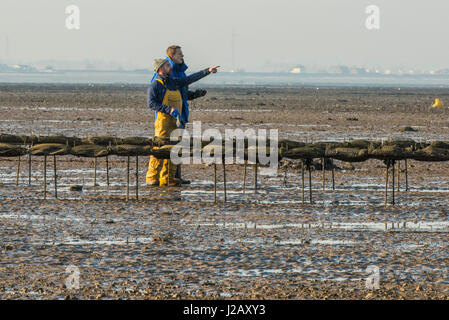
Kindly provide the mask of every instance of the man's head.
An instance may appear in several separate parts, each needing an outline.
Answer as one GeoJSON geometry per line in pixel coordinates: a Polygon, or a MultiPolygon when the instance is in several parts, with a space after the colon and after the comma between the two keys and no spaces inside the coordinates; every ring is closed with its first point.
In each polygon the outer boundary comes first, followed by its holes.
{"type": "Polygon", "coordinates": [[[155,72],[165,77],[169,77],[171,75],[172,71],[172,67],[168,61],[169,60],[163,59],[155,59],[153,64],[155,72]]]}
{"type": "Polygon", "coordinates": [[[168,47],[166,51],[167,56],[174,62],[178,64],[183,64],[184,62],[184,56],[180,46],[176,45],[171,45],[173,46],[168,47]]]}

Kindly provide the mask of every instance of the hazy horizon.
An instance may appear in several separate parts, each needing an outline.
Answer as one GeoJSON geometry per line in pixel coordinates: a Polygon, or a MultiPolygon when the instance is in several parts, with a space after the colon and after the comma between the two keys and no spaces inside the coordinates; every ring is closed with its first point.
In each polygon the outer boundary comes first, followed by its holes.
{"type": "Polygon", "coordinates": [[[176,0],[170,3],[129,0],[125,2],[74,0],[35,0],[31,2],[22,0],[2,0],[0,4],[0,61],[13,61],[17,63],[47,61],[84,61],[88,63],[99,61],[105,64],[118,65],[128,68],[151,68],[153,58],[164,57],[166,47],[172,44],[181,44],[190,70],[216,64],[221,65],[223,71],[242,68],[248,71],[263,71],[267,68],[285,65],[327,66],[340,65],[374,67],[397,67],[423,69],[435,69],[448,68],[449,44],[446,38],[449,28],[449,22],[446,18],[449,7],[449,3],[442,0],[431,0],[425,3],[417,0],[405,1],[358,1],[342,0],[337,2],[329,0],[306,1],[266,0],[227,1],[199,0],[189,2],[176,0]],[[66,16],[65,9],[69,4],[77,5],[80,10],[81,30],[68,30],[65,25],[66,16]],[[368,14],[364,11],[368,5],[377,5],[380,9],[380,30],[369,30],[364,26],[368,14]]]}

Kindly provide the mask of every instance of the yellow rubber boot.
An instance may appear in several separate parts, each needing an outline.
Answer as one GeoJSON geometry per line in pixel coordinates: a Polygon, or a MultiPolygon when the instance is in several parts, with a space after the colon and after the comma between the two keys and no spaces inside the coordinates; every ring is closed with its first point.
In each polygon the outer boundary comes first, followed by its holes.
{"type": "Polygon", "coordinates": [[[168,185],[168,181],[173,182],[175,182],[176,166],[168,159],[164,159],[162,169],[160,173],[160,177],[159,180],[160,186],[164,186],[168,185]],[[168,179],[169,177],[170,175],[170,179],[168,179]]]}
{"type": "MultiPolygon", "coordinates": [[[[150,156],[150,159],[147,172],[146,175],[146,183],[147,183],[151,184],[156,182],[159,181],[160,172],[161,172],[163,164],[163,160],[162,159],[158,159],[154,156],[150,156]]],[[[157,147],[153,148],[157,150],[157,147]]]]}
{"type": "Polygon", "coordinates": [[[436,98],[434,104],[431,106],[434,108],[442,108],[443,106],[443,102],[438,98],[436,98]]]}

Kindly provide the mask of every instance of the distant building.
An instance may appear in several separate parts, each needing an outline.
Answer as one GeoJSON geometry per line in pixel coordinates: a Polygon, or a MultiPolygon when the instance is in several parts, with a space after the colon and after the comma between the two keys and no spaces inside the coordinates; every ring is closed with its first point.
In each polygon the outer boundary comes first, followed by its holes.
{"type": "Polygon", "coordinates": [[[305,67],[302,65],[298,65],[300,66],[296,66],[290,70],[290,73],[296,74],[305,73],[305,67]]]}
{"type": "Polygon", "coordinates": [[[50,73],[55,71],[53,67],[51,66],[40,66],[36,67],[36,69],[38,72],[45,72],[50,73]]]}
{"type": "Polygon", "coordinates": [[[362,68],[354,67],[350,69],[350,73],[353,74],[363,74],[367,73],[366,70],[367,69],[362,68]]]}
{"type": "Polygon", "coordinates": [[[24,72],[34,72],[37,70],[34,67],[26,65],[20,65],[17,64],[9,66],[11,70],[11,71],[24,72]]]}
{"type": "Polygon", "coordinates": [[[435,73],[436,74],[444,75],[448,75],[449,73],[449,69],[438,69],[440,70],[436,70],[435,73]]]}
{"type": "Polygon", "coordinates": [[[350,69],[346,66],[340,66],[342,65],[331,68],[331,69],[330,73],[337,74],[348,74],[350,73],[350,69]]]}
{"type": "Polygon", "coordinates": [[[53,72],[54,70],[53,68],[49,66],[43,67],[36,67],[27,65],[15,64],[12,65],[0,64],[0,72],[53,72]]]}

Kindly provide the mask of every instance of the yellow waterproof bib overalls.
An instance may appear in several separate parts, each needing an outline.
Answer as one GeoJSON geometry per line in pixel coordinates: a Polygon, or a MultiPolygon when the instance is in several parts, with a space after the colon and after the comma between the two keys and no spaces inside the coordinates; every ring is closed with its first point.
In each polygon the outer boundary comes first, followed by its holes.
{"type": "MultiPolygon", "coordinates": [[[[153,183],[159,180],[159,186],[168,185],[168,178],[170,174],[170,183],[175,181],[176,166],[168,159],[158,159],[154,156],[150,156],[149,167],[146,176],[146,183],[153,183]],[[170,167],[168,164],[170,161],[170,167]]],[[[155,122],[155,132],[154,136],[166,138],[169,138],[171,133],[177,128],[176,119],[170,115],[162,112],[158,112],[156,121],[155,122]]],[[[179,90],[169,90],[166,87],[166,92],[163,99],[162,104],[167,105],[176,109],[177,109],[180,114],[182,113],[182,105],[183,103],[181,94],[179,90]]],[[[165,86],[164,82],[160,79],[155,79],[158,81],[165,86]]]]}

